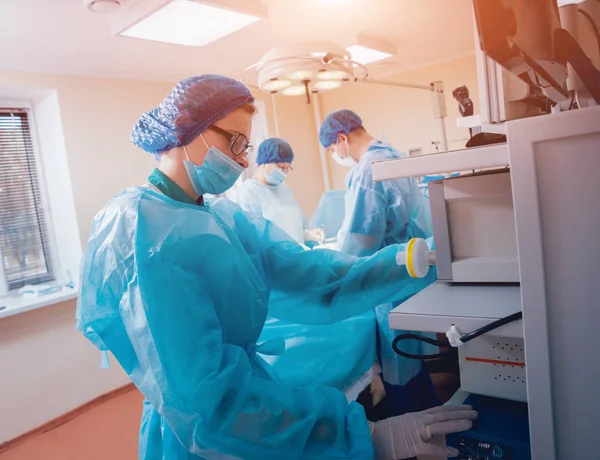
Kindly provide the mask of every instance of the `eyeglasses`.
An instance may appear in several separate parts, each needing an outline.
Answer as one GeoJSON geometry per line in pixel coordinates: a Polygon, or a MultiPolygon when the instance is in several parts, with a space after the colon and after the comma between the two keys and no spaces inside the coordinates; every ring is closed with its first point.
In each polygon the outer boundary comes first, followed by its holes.
{"type": "Polygon", "coordinates": [[[234,156],[238,156],[244,153],[249,156],[252,152],[254,147],[248,141],[247,137],[240,133],[232,133],[216,126],[212,125],[207,129],[210,129],[226,138],[229,142],[229,146],[231,151],[234,156]]]}
{"type": "Polygon", "coordinates": [[[286,173],[293,171],[293,169],[291,165],[287,164],[275,164],[275,166],[283,172],[286,173]]]}

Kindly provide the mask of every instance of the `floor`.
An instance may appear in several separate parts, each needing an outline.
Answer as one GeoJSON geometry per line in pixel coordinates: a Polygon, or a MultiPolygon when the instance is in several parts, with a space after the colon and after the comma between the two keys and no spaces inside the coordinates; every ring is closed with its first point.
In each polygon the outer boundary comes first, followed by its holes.
{"type": "Polygon", "coordinates": [[[0,460],[132,460],[137,459],[137,445],[143,398],[137,390],[132,390],[93,408],[74,419],[50,431],[37,436],[20,444],[0,455],[0,460]]]}

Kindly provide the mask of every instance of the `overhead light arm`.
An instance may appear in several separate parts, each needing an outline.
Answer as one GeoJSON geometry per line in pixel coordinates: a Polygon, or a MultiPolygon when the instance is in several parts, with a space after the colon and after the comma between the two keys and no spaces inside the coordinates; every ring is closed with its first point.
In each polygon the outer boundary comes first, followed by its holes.
{"type": "Polygon", "coordinates": [[[400,87],[415,89],[419,89],[423,90],[432,91],[432,85],[422,85],[407,83],[398,82],[385,80],[371,79],[364,79],[366,80],[356,81],[358,82],[381,85],[400,87]]]}

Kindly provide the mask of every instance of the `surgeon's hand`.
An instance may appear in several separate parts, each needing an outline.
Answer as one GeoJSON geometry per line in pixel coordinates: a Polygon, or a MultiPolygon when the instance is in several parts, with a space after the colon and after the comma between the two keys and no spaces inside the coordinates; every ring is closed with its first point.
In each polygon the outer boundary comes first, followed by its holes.
{"type": "Polygon", "coordinates": [[[373,423],[369,423],[374,447],[376,460],[398,460],[421,456],[456,457],[459,453],[455,448],[437,445],[430,442],[433,438],[467,430],[472,427],[472,421],[476,419],[478,415],[469,405],[459,405],[457,406],[442,406],[415,413],[410,413],[373,423]]]}
{"type": "Polygon", "coordinates": [[[304,234],[306,242],[307,241],[314,241],[320,244],[322,244],[325,240],[325,234],[323,230],[319,228],[315,228],[317,229],[309,229],[305,230],[304,234]]]}

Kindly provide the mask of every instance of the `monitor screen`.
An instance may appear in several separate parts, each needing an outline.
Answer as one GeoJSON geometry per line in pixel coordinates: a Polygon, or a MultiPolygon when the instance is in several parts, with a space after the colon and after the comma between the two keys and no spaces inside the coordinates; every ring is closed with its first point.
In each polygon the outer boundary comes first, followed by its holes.
{"type": "Polygon", "coordinates": [[[540,88],[547,97],[555,102],[559,102],[568,98],[565,83],[567,76],[566,62],[558,62],[555,50],[555,33],[560,27],[560,19],[556,0],[474,0],[475,14],[481,48],[490,58],[528,83],[540,88]]]}

